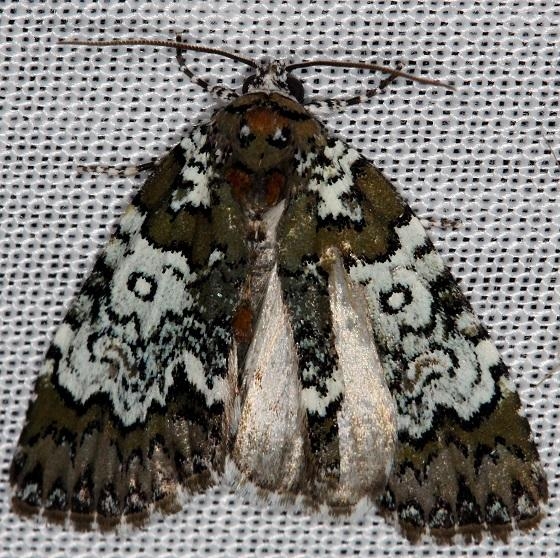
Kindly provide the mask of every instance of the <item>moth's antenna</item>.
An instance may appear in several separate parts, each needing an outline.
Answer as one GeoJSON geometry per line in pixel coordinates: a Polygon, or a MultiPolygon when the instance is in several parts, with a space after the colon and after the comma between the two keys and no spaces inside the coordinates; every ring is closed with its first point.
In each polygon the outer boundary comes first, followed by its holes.
{"type": "Polygon", "coordinates": [[[224,50],[190,44],[182,42],[166,40],[157,40],[147,39],[143,40],[131,39],[104,40],[96,41],[73,39],[59,39],[58,44],[89,46],[144,46],[167,47],[179,50],[192,51],[221,56],[247,65],[253,68],[257,68],[257,63],[251,59],[224,50]]]}
{"type": "Polygon", "coordinates": [[[291,64],[286,67],[286,70],[290,72],[297,69],[319,66],[351,68],[361,69],[375,71],[380,71],[391,75],[395,77],[402,77],[419,83],[441,87],[453,91],[457,90],[453,86],[442,81],[419,77],[396,69],[376,64],[346,61],[322,60],[312,60],[303,62],[291,64]]]}
{"type": "MultiPolygon", "coordinates": [[[[87,46],[148,46],[172,48],[176,50],[178,62],[182,71],[205,90],[226,101],[229,101],[238,96],[236,92],[231,89],[220,86],[211,86],[207,81],[196,76],[187,68],[185,59],[182,55],[182,51],[191,51],[220,56],[246,65],[255,69],[259,66],[254,60],[224,50],[185,43],[181,41],[179,34],[176,41],[167,40],[145,39],[89,40],[71,39],[62,39],[57,42],[61,44],[87,46]]],[[[402,77],[420,83],[440,87],[454,91],[454,87],[449,84],[436,80],[416,76],[397,69],[371,63],[328,60],[312,60],[287,65],[284,69],[288,72],[298,69],[320,66],[351,68],[373,71],[380,71],[390,75],[392,79],[402,77]]],[[[307,104],[318,107],[326,106],[330,108],[350,106],[359,103],[375,94],[387,84],[384,83],[381,87],[367,91],[362,95],[340,100],[317,100],[307,104]]]]}
{"type": "MultiPolygon", "coordinates": [[[[58,44],[89,46],[149,46],[173,48],[179,51],[190,51],[216,55],[256,68],[257,64],[254,60],[224,50],[185,43],[179,40],[175,41],[150,39],[83,40],[77,39],[59,39],[58,44]]],[[[451,90],[456,90],[453,86],[442,81],[419,77],[393,68],[376,64],[347,61],[323,60],[313,60],[290,64],[285,68],[289,72],[294,70],[316,66],[351,68],[383,72],[396,77],[402,77],[423,84],[438,86],[451,90]]]]}
{"type": "Polygon", "coordinates": [[[148,39],[142,40],[132,39],[104,40],[94,41],[74,39],[62,39],[57,42],[60,44],[86,46],[145,46],[166,47],[175,49],[177,58],[180,68],[189,78],[203,89],[215,97],[227,102],[231,101],[239,95],[236,92],[229,88],[218,85],[212,85],[205,80],[195,75],[192,71],[187,68],[185,59],[182,55],[182,51],[191,51],[220,56],[249,66],[252,68],[257,68],[257,63],[251,59],[224,50],[189,44],[181,41],[180,35],[177,35],[177,41],[148,39]]]}

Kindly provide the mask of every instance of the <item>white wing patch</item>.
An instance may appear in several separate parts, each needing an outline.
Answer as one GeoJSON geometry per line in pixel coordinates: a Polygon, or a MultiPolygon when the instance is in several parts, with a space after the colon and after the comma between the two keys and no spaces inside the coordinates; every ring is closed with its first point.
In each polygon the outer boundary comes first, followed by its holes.
{"type": "Polygon", "coordinates": [[[355,199],[354,179],[351,167],[360,157],[359,153],[341,141],[334,140],[324,148],[323,155],[329,164],[314,165],[312,161],[301,160],[297,172],[305,172],[309,167],[313,168],[313,172],[307,187],[310,191],[316,192],[318,196],[317,214],[321,220],[330,220],[345,219],[358,223],[362,221],[363,216],[359,201],[355,199]]]}
{"type": "MultiPolygon", "coordinates": [[[[163,406],[172,383],[174,371],[183,370],[186,377],[204,395],[208,405],[223,400],[225,393],[223,382],[217,378],[209,388],[203,363],[188,347],[196,348],[198,342],[189,332],[204,335],[205,323],[197,321],[196,302],[189,286],[200,277],[191,269],[185,256],[174,250],[157,248],[140,232],[146,218],[134,205],[130,205],[122,216],[117,234],[111,238],[89,280],[90,286],[80,293],[71,310],[76,319],[64,321],[55,335],[54,346],[60,351],[56,359],[46,359],[42,373],[56,373],[58,383],[68,391],[77,402],[83,403],[96,394],[107,395],[116,414],[125,426],[145,420],[150,406],[155,402],[163,406]]],[[[199,127],[181,141],[185,163],[182,172],[183,183],[172,188],[171,210],[178,211],[189,205],[208,207],[210,202],[209,186],[212,175],[205,146],[207,138],[203,128],[199,127]]],[[[217,248],[211,253],[208,268],[220,261],[223,255],[217,248]]]]}
{"type": "Polygon", "coordinates": [[[471,339],[480,328],[478,319],[466,308],[456,320],[454,329],[445,325],[446,310],[434,303],[433,286],[446,270],[443,261],[432,249],[423,253],[422,248],[428,244],[427,236],[419,220],[412,216],[410,221],[396,230],[399,248],[384,261],[369,263],[358,260],[351,266],[349,272],[353,280],[366,286],[375,331],[388,351],[383,360],[389,381],[402,376],[406,380],[402,391],[394,394],[399,410],[399,430],[406,431],[415,439],[431,428],[437,406],[451,407],[464,420],[470,419],[495,395],[495,382],[490,369],[499,363],[499,355],[489,340],[475,341],[471,339]],[[425,329],[432,331],[426,336],[425,329]],[[406,361],[406,369],[401,368],[406,361]]]}
{"type": "Polygon", "coordinates": [[[181,171],[181,175],[183,180],[183,188],[174,190],[170,206],[173,211],[177,212],[189,206],[196,208],[210,208],[211,204],[210,193],[210,183],[214,179],[213,166],[209,164],[211,154],[205,149],[207,140],[207,135],[199,128],[195,128],[192,134],[184,138],[180,144],[184,151],[185,163],[181,171]]]}
{"type": "MultiPolygon", "coordinates": [[[[59,383],[71,393],[75,400],[83,403],[96,393],[106,393],[110,398],[115,412],[126,426],[144,419],[151,404],[155,401],[163,405],[172,380],[172,371],[180,364],[193,374],[196,370],[189,353],[162,355],[162,349],[166,346],[158,343],[167,328],[169,335],[173,335],[173,315],[179,321],[192,308],[193,300],[186,287],[196,279],[184,257],[175,252],[158,250],[138,234],[135,241],[124,250],[116,237],[111,243],[111,260],[117,252],[127,252],[118,259],[118,265],[102,296],[94,298],[83,292],[78,296],[76,309],[85,317],[75,331],[69,323],[62,324],[53,341],[62,353],[57,372],[59,383]]],[[[47,360],[43,373],[51,373],[52,362],[47,360]]]]}

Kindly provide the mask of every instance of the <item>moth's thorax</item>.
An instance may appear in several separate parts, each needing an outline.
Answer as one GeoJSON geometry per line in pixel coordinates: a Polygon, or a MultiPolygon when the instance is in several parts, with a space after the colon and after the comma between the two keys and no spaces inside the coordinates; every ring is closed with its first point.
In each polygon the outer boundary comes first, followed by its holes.
{"type": "Polygon", "coordinates": [[[311,149],[316,149],[323,136],[320,124],[296,101],[277,93],[256,92],[242,96],[215,114],[214,123],[217,140],[222,152],[226,154],[224,174],[231,186],[234,197],[247,209],[259,211],[272,207],[288,195],[288,186],[298,182],[295,175],[298,167],[297,161],[301,154],[311,149]]]}

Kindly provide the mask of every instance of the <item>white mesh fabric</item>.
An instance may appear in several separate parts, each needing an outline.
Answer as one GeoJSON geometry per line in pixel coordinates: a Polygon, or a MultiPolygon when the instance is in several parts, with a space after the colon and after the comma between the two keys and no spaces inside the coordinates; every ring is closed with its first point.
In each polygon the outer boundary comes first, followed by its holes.
{"type": "MultiPolygon", "coordinates": [[[[287,1],[142,2],[4,1],[0,4],[0,42],[2,53],[0,155],[3,159],[0,195],[0,391],[0,557],[74,556],[327,556],[554,556],[559,552],[560,528],[558,426],[560,375],[558,368],[559,181],[560,169],[559,88],[560,2],[552,0],[498,1],[287,1]],[[326,114],[323,119],[332,131],[358,148],[391,178],[419,215],[439,223],[443,217],[462,221],[456,228],[433,227],[432,238],[490,330],[519,390],[547,471],[551,495],[547,516],[535,532],[514,535],[509,545],[487,539],[479,544],[438,548],[429,541],[413,547],[372,510],[359,520],[336,521],[251,501],[229,489],[217,489],[191,500],[177,516],[155,517],[144,529],[113,533],[80,533],[35,519],[24,520],[10,513],[7,472],[41,360],[56,327],[129,197],[143,181],[77,174],[78,164],[144,162],[167,151],[194,121],[207,118],[214,102],[179,72],[171,50],[146,48],[76,49],[55,44],[58,37],[103,38],[172,38],[178,30],[193,42],[236,50],[246,56],[288,57],[295,61],[317,56],[391,63],[402,61],[408,71],[453,82],[459,90],[455,93],[398,80],[385,95],[340,114],[326,114]]],[[[303,73],[309,95],[325,97],[348,94],[375,80],[356,71],[326,70],[303,73]]],[[[210,79],[239,85],[246,70],[211,56],[193,67],[210,79]]]]}

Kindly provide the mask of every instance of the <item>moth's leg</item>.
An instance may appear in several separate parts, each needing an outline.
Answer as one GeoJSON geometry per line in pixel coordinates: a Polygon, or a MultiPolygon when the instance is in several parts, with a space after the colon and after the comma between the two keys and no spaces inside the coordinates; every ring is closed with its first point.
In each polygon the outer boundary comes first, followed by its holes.
{"type": "MultiPolygon", "coordinates": [[[[203,90],[224,101],[231,101],[238,96],[236,92],[229,88],[216,85],[212,85],[206,80],[195,75],[187,66],[187,62],[182,49],[177,48],[176,53],[176,57],[180,70],[193,82],[200,86],[203,90]]],[[[177,34],[176,38],[176,42],[182,42],[182,38],[180,34],[177,34]]]]}
{"type": "MultiPolygon", "coordinates": [[[[395,75],[391,75],[381,81],[377,87],[369,89],[358,95],[334,99],[315,99],[305,105],[308,107],[318,110],[323,110],[327,109],[331,111],[341,111],[350,106],[362,104],[371,98],[383,91],[399,76],[395,75]]],[[[396,66],[396,71],[401,71],[404,65],[400,62],[396,66]]]]}
{"type": "Polygon", "coordinates": [[[443,230],[459,230],[462,225],[462,220],[458,218],[438,217],[431,215],[423,217],[420,217],[420,221],[423,227],[429,230],[433,228],[437,228],[443,230]]]}
{"type": "Polygon", "coordinates": [[[158,158],[149,162],[137,165],[118,166],[106,165],[78,165],[77,169],[79,173],[104,174],[113,177],[133,177],[147,171],[152,171],[156,166],[158,162],[158,158]]]}

